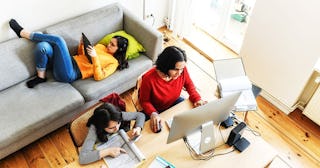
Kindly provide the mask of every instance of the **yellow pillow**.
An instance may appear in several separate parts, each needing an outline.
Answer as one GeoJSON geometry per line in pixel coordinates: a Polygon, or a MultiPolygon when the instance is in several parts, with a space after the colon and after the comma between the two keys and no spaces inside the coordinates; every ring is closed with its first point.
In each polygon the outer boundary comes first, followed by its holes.
{"type": "Polygon", "coordinates": [[[107,45],[110,41],[113,36],[120,36],[124,37],[128,39],[128,45],[126,55],[127,59],[132,59],[137,57],[140,56],[140,52],[144,52],[146,51],[142,45],[132,36],[128,34],[123,30],[121,30],[107,35],[101,39],[98,43],[100,44],[107,45]]]}

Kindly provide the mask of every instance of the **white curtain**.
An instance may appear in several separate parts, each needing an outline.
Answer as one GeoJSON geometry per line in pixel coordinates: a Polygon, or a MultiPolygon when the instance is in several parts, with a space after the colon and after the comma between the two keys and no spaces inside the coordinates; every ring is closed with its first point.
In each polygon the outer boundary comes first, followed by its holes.
{"type": "Polygon", "coordinates": [[[194,1],[195,0],[170,0],[169,3],[169,15],[168,13],[169,19],[169,29],[173,31],[173,34],[178,35],[178,37],[182,38],[189,33],[187,32],[189,32],[192,25],[193,19],[193,12],[192,8],[194,1]]]}

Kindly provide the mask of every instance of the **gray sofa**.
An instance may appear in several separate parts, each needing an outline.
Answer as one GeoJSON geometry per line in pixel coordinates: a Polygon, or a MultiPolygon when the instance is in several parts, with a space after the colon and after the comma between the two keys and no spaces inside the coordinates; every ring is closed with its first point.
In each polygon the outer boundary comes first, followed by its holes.
{"type": "Polygon", "coordinates": [[[162,49],[162,35],[158,31],[153,29],[137,18],[125,9],[119,3],[115,3],[101,8],[42,29],[43,33],[52,33],[61,35],[65,38],[71,54],[74,55],[82,32],[84,32],[94,44],[98,41],[105,35],[120,30],[124,30],[133,36],[143,45],[146,50],[140,57],[133,59],[129,61],[129,68],[121,71],[117,71],[109,77],[100,81],[96,81],[92,78],[84,80],[79,80],[72,83],[62,83],[55,81],[49,72],[48,81],[39,85],[32,89],[26,88],[26,81],[36,75],[33,51],[35,44],[25,39],[16,38],[0,43],[0,78],[0,126],[1,130],[0,137],[0,159],[1,159],[62,126],[68,123],[77,115],[85,109],[96,102],[101,98],[113,92],[120,94],[135,86],[137,77],[142,73],[151,67],[156,58],[162,49]]]}

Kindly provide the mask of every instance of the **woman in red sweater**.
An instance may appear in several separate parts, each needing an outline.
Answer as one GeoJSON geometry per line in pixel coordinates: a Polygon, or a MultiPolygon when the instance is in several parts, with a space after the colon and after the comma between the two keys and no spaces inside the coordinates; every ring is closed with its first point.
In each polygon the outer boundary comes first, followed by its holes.
{"type": "Polygon", "coordinates": [[[170,46],[165,48],[156,61],[155,67],[151,69],[142,76],[141,86],[139,90],[139,100],[145,114],[148,119],[150,116],[150,125],[153,132],[159,132],[161,129],[159,125],[161,125],[161,119],[158,114],[162,112],[176,104],[184,100],[180,95],[183,88],[185,88],[189,95],[189,99],[193,102],[195,107],[205,104],[207,102],[202,100],[193,83],[189,75],[186,65],[187,60],[185,52],[181,49],[174,46],[170,46]]]}

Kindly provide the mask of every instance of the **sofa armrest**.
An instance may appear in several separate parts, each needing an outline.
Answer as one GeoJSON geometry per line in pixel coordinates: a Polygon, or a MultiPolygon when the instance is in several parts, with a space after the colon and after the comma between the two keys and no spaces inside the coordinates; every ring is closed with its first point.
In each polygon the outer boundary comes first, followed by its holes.
{"type": "Polygon", "coordinates": [[[148,25],[125,8],[123,8],[124,20],[123,27],[124,25],[124,30],[128,33],[132,35],[143,45],[146,50],[146,54],[154,63],[162,50],[162,35],[160,32],[148,25]]]}

